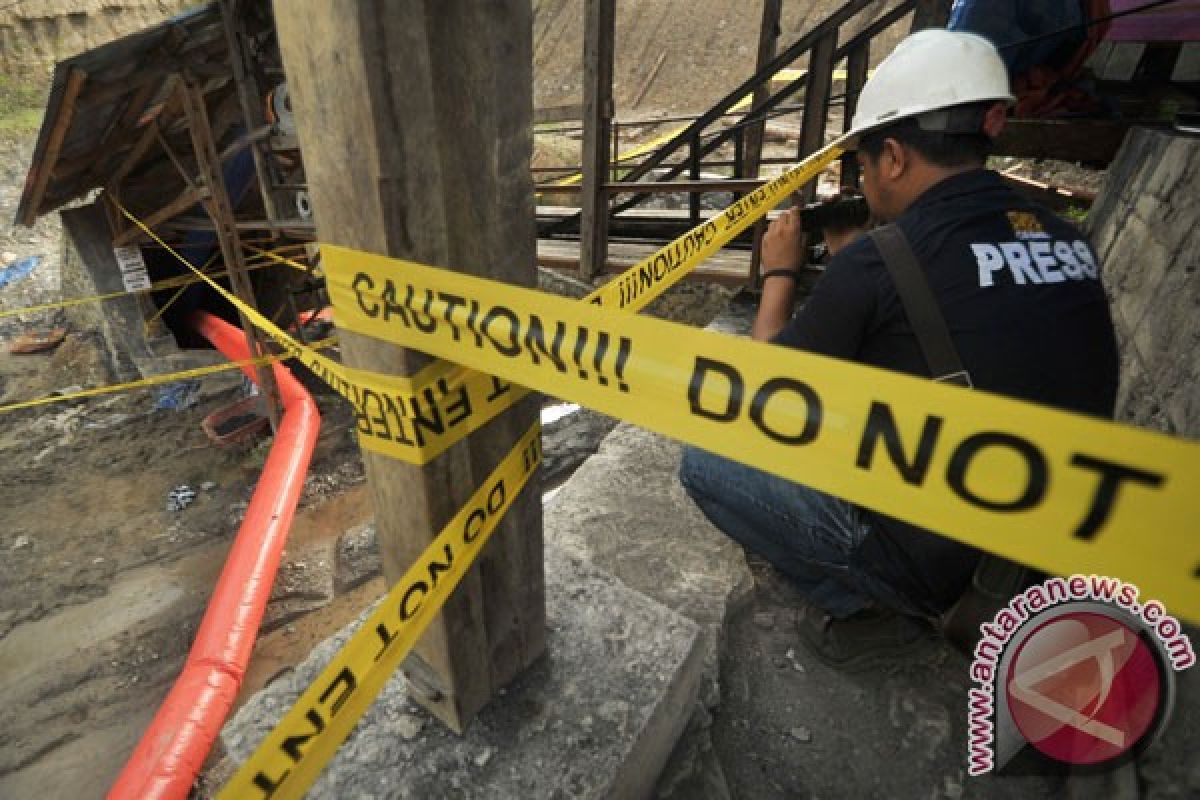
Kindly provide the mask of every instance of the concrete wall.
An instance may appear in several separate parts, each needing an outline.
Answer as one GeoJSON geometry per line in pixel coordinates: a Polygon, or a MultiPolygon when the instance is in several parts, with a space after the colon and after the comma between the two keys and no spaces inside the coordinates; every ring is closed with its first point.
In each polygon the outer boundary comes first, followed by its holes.
{"type": "MultiPolygon", "coordinates": [[[[61,213],[64,234],[61,278],[64,298],[87,297],[116,292],[124,292],[124,288],[111,246],[111,235],[104,213],[97,204],[67,210],[61,213]]],[[[74,330],[96,330],[102,338],[110,368],[120,381],[141,377],[136,362],[155,356],[146,338],[144,330],[145,315],[142,304],[149,302],[147,295],[127,295],[99,302],[70,306],[66,311],[68,321],[74,330]]]]}
{"type": "Polygon", "coordinates": [[[1121,381],[1116,416],[1123,421],[1190,437],[1200,436],[1200,270],[1200,138],[1138,128],[1129,135],[1108,172],[1103,192],[1088,217],[1088,234],[1102,261],[1121,352],[1121,381]]]}

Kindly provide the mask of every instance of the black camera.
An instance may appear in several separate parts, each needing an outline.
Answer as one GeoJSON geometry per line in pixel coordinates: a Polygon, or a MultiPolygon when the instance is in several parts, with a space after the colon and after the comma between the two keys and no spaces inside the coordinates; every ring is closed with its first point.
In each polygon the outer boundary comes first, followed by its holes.
{"type": "Polygon", "coordinates": [[[866,226],[870,212],[864,197],[856,194],[844,194],[834,199],[810,204],[802,208],[800,214],[802,230],[807,234],[819,234],[826,229],[841,231],[866,226]]]}

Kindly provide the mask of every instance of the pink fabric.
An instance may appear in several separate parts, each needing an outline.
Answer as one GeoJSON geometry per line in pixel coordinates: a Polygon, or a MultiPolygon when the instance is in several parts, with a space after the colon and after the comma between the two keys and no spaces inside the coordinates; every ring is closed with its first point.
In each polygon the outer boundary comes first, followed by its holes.
{"type": "MultiPolygon", "coordinates": [[[[1176,0],[1178,1],[1154,9],[1112,20],[1106,39],[1115,42],[1165,42],[1200,41],[1200,0],[1176,0]]],[[[1148,4],[1152,0],[1110,0],[1110,5],[1114,13],[1137,8],[1148,4]]]]}

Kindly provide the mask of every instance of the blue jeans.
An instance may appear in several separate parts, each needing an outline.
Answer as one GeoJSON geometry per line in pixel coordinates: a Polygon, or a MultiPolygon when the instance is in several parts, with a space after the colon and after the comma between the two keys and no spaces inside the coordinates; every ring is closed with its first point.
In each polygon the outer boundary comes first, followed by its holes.
{"type": "Polygon", "coordinates": [[[680,479],[685,489],[714,525],[745,548],[759,554],[792,580],[807,598],[835,618],[845,618],[876,603],[905,613],[916,613],[910,604],[883,582],[857,567],[852,556],[870,531],[870,524],[861,510],[849,502],[697,448],[685,447],[680,468],[680,479]]]}

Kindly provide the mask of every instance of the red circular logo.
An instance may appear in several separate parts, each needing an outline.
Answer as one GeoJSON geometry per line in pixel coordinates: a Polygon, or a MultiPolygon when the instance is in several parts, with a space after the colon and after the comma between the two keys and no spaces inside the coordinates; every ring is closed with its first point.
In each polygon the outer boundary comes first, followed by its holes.
{"type": "Polygon", "coordinates": [[[1137,745],[1154,721],[1163,697],[1157,655],[1136,631],[1115,617],[1095,612],[1069,612],[1041,624],[1021,643],[1009,666],[1006,687],[1011,717],[1024,738],[1046,756],[1071,764],[1098,764],[1119,757],[1137,745]]]}

